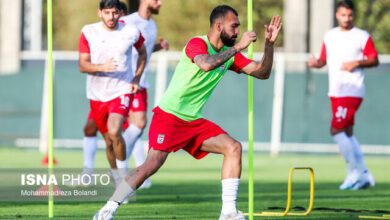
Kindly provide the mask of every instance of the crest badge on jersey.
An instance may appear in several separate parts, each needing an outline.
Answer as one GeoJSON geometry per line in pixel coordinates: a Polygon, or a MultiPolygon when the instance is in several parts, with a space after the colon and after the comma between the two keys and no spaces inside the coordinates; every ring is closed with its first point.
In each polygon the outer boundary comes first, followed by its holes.
{"type": "Polygon", "coordinates": [[[162,144],[164,141],[165,135],[159,134],[157,139],[157,143],[160,144],[162,144]]]}

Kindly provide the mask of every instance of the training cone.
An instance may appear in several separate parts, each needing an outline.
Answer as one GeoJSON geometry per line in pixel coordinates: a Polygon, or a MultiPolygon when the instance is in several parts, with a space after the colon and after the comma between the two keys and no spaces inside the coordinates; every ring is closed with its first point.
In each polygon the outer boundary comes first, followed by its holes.
{"type": "MultiPolygon", "coordinates": [[[[41,160],[41,164],[44,165],[48,165],[49,161],[49,157],[47,153],[46,156],[41,160]]],[[[57,162],[55,158],[53,156],[53,165],[57,165],[57,162]]]]}

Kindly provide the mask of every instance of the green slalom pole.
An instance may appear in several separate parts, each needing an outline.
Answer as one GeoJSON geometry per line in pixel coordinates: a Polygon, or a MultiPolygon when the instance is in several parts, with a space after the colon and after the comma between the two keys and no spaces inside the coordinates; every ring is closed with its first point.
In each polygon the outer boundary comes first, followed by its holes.
{"type": "MultiPolygon", "coordinates": [[[[48,166],[49,176],[53,174],[53,57],[52,53],[53,49],[52,44],[53,46],[52,23],[52,0],[47,0],[47,43],[48,41],[47,48],[47,65],[48,81],[47,79],[48,85],[48,125],[48,152],[49,160],[48,166]]],[[[53,189],[53,184],[49,184],[48,208],[48,218],[54,218],[54,212],[53,189]]]]}
{"type": "MultiPolygon", "coordinates": [[[[249,220],[253,220],[254,208],[254,185],[253,162],[253,79],[251,75],[248,78],[248,148],[248,160],[249,166],[248,195],[248,206],[249,220]]],[[[248,30],[253,30],[253,17],[252,13],[253,11],[253,7],[252,0],[247,0],[248,26],[248,30]]],[[[251,43],[248,48],[248,58],[251,59],[253,58],[253,43],[251,43]]]]}

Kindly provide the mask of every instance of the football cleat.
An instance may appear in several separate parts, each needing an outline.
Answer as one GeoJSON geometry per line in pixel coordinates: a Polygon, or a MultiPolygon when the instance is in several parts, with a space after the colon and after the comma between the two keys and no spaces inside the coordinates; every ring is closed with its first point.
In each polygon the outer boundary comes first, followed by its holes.
{"type": "Polygon", "coordinates": [[[233,212],[226,215],[225,216],[222,212],[219,218],[219,220],[247,220],[247,218],[245,217],[241,211],[236,211],[238,212],[233,212]]]}
{"type": "Polygon", "coordinates": [[[357,190],[366,189],[366,188],[375,186],[375,180],[371,173],[369,171],[365,170],[359,177],[351,189],[353,190],[357,190]]]}
{"type": "Polygon", "coordinates": [[[339,187],[340,190],[347,190],[352,189],[357,180],[358,180],[359,176],[356,170],[352,170],[354,171],[348,173],[344,181],[339,187]]]}
{"type": "Polygon", "coordinates": [[[115,202],[111,201],[108,201],[106,205],[102,208],[94,215],[93,220],[113,220],[113,217],[116,211],[119,206],[119,204],[115,202]]]}

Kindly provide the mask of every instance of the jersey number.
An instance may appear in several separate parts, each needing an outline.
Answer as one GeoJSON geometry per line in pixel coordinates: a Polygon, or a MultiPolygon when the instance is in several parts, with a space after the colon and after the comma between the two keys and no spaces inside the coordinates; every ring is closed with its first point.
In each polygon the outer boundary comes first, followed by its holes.
{"type": "Polygon", "coordinates": [[[345,108],[341,107],[343,106],[338,106],[337,108],[337,112],[335,114],[336,118],[340,118],[341,117],[343,119],[345,119],[347,114],[347,110],[349,109],[345,108]]]}
{"type": "Polygon", "coordinates": [[[130,100],[128,96],[121,95],[120,97],[121,101],[121,105],[124,105],[125,107],[129,107],[129,104],[130,100]]]}

